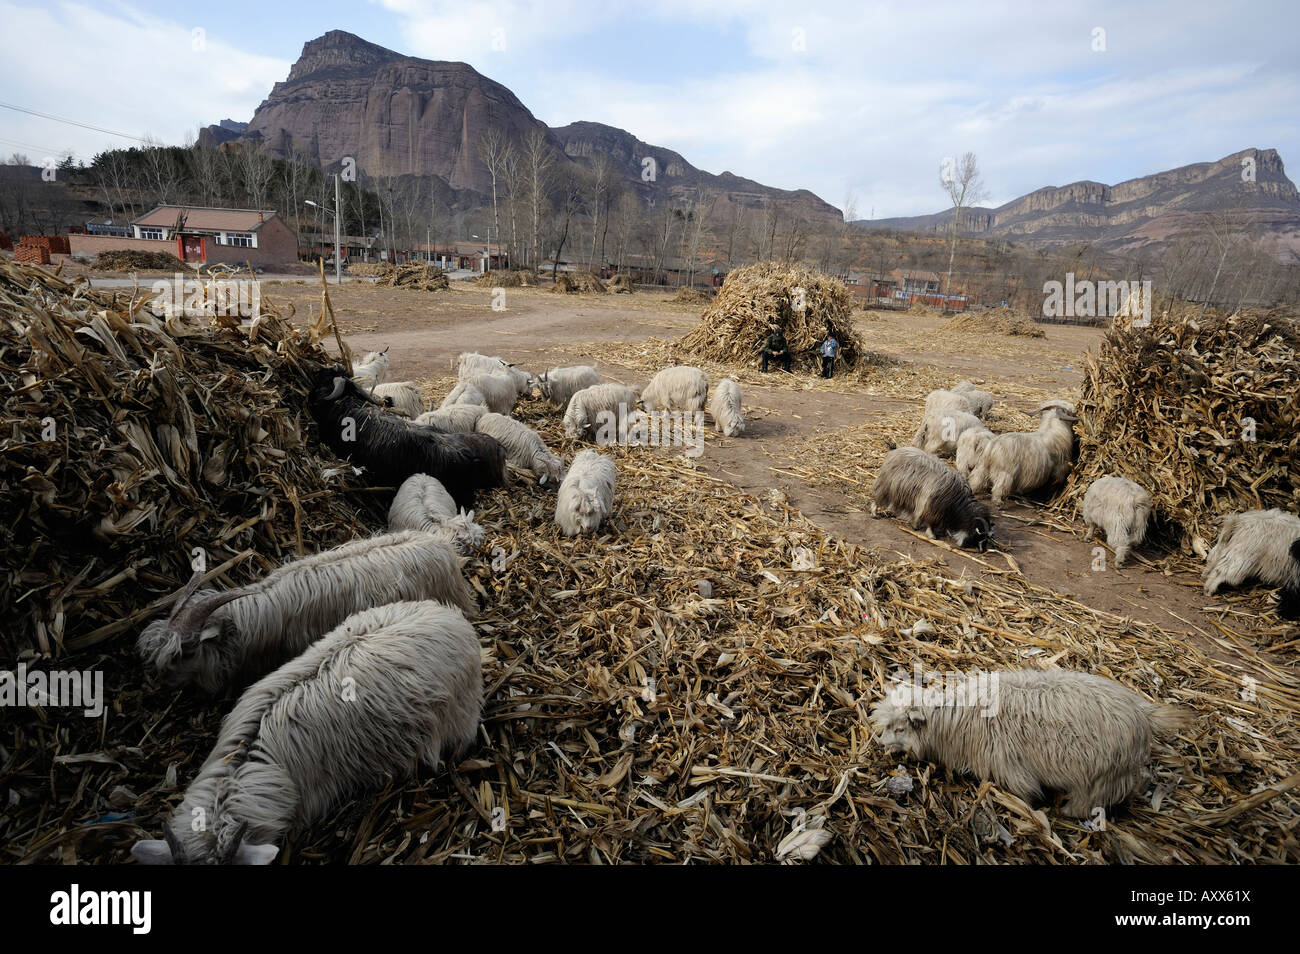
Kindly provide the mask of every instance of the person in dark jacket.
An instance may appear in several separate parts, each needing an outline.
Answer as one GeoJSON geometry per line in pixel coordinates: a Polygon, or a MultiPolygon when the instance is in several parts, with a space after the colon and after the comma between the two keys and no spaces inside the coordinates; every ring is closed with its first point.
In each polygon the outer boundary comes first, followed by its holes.
{"type": "Polygon", "coordinates": [[[834,363],[839,351],[840,346],[828,325],[826,337],[819,347],[822,367],[822,377],[828,379],[833,376],[834,363]]]}
{"type": "Polygon", "coordinates": [[[769,360],[774,359],[782,362],[785,372],[791,372],[791,357],[788,344],[783,334],[779,328],[773,327],[770,333],[764,342],[761,357],[761,370],[767,373],[769,360]]]}

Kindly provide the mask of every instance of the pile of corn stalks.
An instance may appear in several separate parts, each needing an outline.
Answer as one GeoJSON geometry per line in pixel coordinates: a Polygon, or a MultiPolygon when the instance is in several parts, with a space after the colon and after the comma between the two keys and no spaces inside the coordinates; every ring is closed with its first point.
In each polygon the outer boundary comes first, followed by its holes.
{"type": "Polygon", "coordinates": [[[209,319],[159,318],[145,305],[149,296],[92,294],[39,268],[0,262],[0,490],[7,516],[0,530],[0,603],[11,612],[0,645],[8,659],[30,651],[55,657],[134,631],[191,573],[192,550],[202,548],[208,567],[228,566],[230,579],[250,580],[284,558],[348,539],[358,530],[358,508],[345,494],[336,461],[317,458],[306,440],[308,374],[328,356],[265,301],[261,316],[248,328],[229,318],[214,328],[209,319]]]}
{"type": "Polygon", "coordinates": [[[608,289],[603,281],[593,273],[584,271],[558,274],[551,289],[554,293],[567,294],[584,293],[606,293],[608,289]]]}
{"type": "Polygon", "coordinates": [[[440,267],[419,262],[409,262],[398,265],[384,264],[385,268],[378,272],[377,285],[392,287],[398,287],[422,291],[447,290],[450,286],[449,279],[440,267]]]}
{"type": "Polygon", "coordinates": [[[1292,312],[1252,310],[1228,316],[1211,311],[1200,319],[1198,310],[1184,304],[1152,317],[1147,328],[1116,324],[1087,362],[1076,430],[1080,452],[1061,501],[1076,512],[1090,483],[1110,473],[1134,480],[1151,491],[1157,516],[1170,524],[1183,549],[1203,556],[1214,540],[1221,515],[1251,509],[1277,508],[1300,513],[1300,331],[1292,312]]]}
{"type": "Polygon", "coordinates": [[[1030,318],[1009,308],[998,307],[991,309],[960,314],[945,323],[942,327],[942,331],[959,331],[1020,337],[1046,338],[1046,334],[1043,328],[1030,318]]]}
{"type": "Polygon", "coordinates": [[[683,350],[697,358],[752,366],[756,364],[764,342],[772,327],[779,327],[785,335],[796,367],[813,367],[819,362],[814,350],[826,336],[828,325],[841,346],[840,359],[845,368],[855,369],[862,349],[851,321],[852,303],[842,282],[808,266],[762,263],[730,271],[717,295],[701,317],[700,325],[681,339],[683,350]]]}

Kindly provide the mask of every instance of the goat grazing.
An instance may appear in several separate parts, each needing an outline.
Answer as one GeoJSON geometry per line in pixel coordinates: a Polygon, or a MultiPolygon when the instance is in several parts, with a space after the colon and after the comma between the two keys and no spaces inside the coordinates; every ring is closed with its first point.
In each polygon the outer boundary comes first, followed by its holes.
{"type": "Polygon", "coordinates": [[[972,411],[978,418],[984,418],[994,405],[993,395],[988,392],[976,388],[972,382],[963,380],[949,390],[965,397],[972,406],[972,411]]]}
{"type": "Polygon", "coordinates": [[[148,623],[137,640],[137,649],[144,662],[170,685],[194,684],[208,693],[258,677],[306,648],[351,614],[370,607],[401,600],[437,599],[472,613],[476,607],[473,594],[461,571],[463,560],[446,545],[424,532],[408,531],[353,541],[325,552],[288,562],[257,582],[227,592],[199,588],[202,573],[197,571],[179,596],[168,618],[148,623]]]}
{"type": "Polygon", "coordinates": [[[1154,735],[1171,734],[1190,723],[1190,713],[1178,707],[1154,704],[1114,681],[1091,674],[1052,669],[1043,671],[1021,670],[966,674],[939,688],[906,683],[898,684],[871,710],[870,719],[885,749],[900,749],[913,758],[930,760],[992,780],[1027,803],[1038,799],[1047,790],[1063,791],[1067,797],[1060,810],[1068,817],[1084,818],[1126,799],[1140,784],[1154,735]]]}
{"type": "Polygon", "coordinates": [[[457,371],[459,380],[467,380],[476,374],[506,374],[515,382],[518,393],[523,394],[531,390],[533,376],[528,372],[497,356],[487,356],[476,353],[461,353],[457,360],[457,371]]]}
{"type": "Polygon", "coordinates": [[[698,368],[690,366],[673,366],[662,370],[653,377],[641,394],[640,402],[648,411],[661,408],[691,412],[704,411],[710,382],[708,376],[698,368]]]}
{"type": "Polygon", "coordinates": [[[1071,425],[1077,419],[1064,402],[1048,402],[1034,412],[1043,415],[1039,429],[1031,433],[1016,432],[999,434],[989,441],[972,473],[970,484],[975,493],[983,493],[991,487],[993,504],[1001,508],[1009,494],[1023,494],[1045,486],[1059,483],[1067,477],[1072,462],[1073,436],[1071,425]]]}
{"type": "Polygon", "coordinates": [[[1277,509],[1264,511],[1253,510],[1224,517],[1217,542],[1208,555],[1204,575],[1204,592],[1212,596],[1224,585],[1235,587],[1251,579],[1280,588],[1278,614],[1287,619],[1300,618],[1300,517],[1277,509]]]}
{"type": "Polygon", "coordinates": [[[893,513],[917,530],[924,529],[930,538],[948,534],[959,547],[972,547],[984,552],[990,542],[992,527],[988,508],[976,501],[966,480],[936,457],[918,448],[904,446],[886,454],[873,487],[872,515],[885,510],[893,513]]]}
{"type": "Polygon", "coordinates": [[[537,476],[540,484],[558,485],[563,476],[563,463],[547,446],[542,438],[533,430],[521,422],[500,414],[488,413],[480,417],[476,426],[478,432],[491,436],[505,448],[508,460],[516,466],[537,476]]]}
{"type": "Polygon", "coordinates": [[[478,434],[448,434],[404,420],[379,410],[375,400],[339,371],[322,368],[310,395],[311,411],[323,440],[336,454],[365,469],[368,478],[377,484],[397,487],[412,474],[425,473],[440,480],[463,510],[473,509],[476,489],[503,486],[505,477],[505,451],[493,438],[478,434]]]}
{"type": "Polygon", "coordinates": [[[973,414],[950,408],[938,408],[925,413],[922,424],[914,437],[913,445],[929,453],[941,456],[951,456],[956,453],[958,441],[961,435],[969,430],[987,430],[978,417],[973,414]]]}
{"type": "Polygon", "coordinates": [[[955,410],[971,414],[975,414],[975,402],[969,399],[965,395],[946,390],[934,390],[928,394],[925,403],[925,416],[936,410],[955,410]]]}
{"type": "Polygon", "coordinates": [[[437,479],[424,474],[414,474],[402,484],[389,507],[387,524],[389,534],[411,529],[430,533],[438,540],[452,546],[463,556],[469,556],[481,547],[485,535],[481,526],[473,521],[473,512],[459,510],[451,496],[437,479]]]}
{"type": "Polygon", "coordinates": [[[369,390],[384,382],[388,373],[389,359],[386,353],[388,349],[386,347],[383,352],[368,352],[360,361],[353,364],[352,378],[359,386],[369,390]]]}
{"type": "Polygon", "coordinates": [[[277,844],[291,828],[318,822],[346,800],[409,775],[418,762],[437,769],[444,757],[468,749],[478,733],[483,693],[480,645],[472,626],[458,610],[434,601],[391,603],[351,615],[301,654],[248,688],[222,723],[218,741],[164,827],[164,839],[140,840],[131,849],[137,861],[148,864],[269,864],[278,852],[277,844]]]}
{"type": "Polygon", "coordinates": [[[431,427],[443,433],[474,433],[479,418],[488,412],[486,406],[476,403],[457,403],[435,411],[426,412],[415,418],[415,423],[431,427]]]}
{"type": "Polygon", "coordinates": [[[568,404],[563,419],[565,435],[575,439],[582,437],[590,431],[595,432],[601,424],[600,417],[604,414],[612,415],[614,423],[618,421],[620,414],[629,415],[635,410],[637,395],[634,389],[610,381],[580,390],[573,395],[568,404]]]}
{"type": "Polygon", "coordinates": [[[519,392],[515,381],[509,374],[484,374],[478,373],[461,380],[442,403],[439,409],[445,409],[459,403],[470,404],[481,404],[487,407],[489,411],[500,414],[510,414],[518,397],[519,392]]]}
{"type": "Polygon", "coordinates": [[[1145,537],[1152,510],[1152,498],[1149,492],[1133,481],[1115,476],[1106,476],[1094,481],[1089,487],[1085,495],[1082,512],[1087,528],[1086,539],[1092,540],[1096,529],[1105,530],[1107,544],[1115,551],[1115,566],[1123,566],[1132,547],[1141,544],[1145,537]]]}
{"type": "Polygon", "coordinates": [[[709,410],[714,419],[715,428],[725,436],[732,437],[741,434],[745,428],[745,420],[743,415],[741,389],[735,380],[727,378],[718,382],[713,391],[709,405],[709,410]]]}
{"type": "Polygon", "coordinates": [[[541,395],[558,408],[566,408],[573,395],[579,391],[599,383],[600,377],[595,368],[590,366],[574,366],[570,367],[558,367],[542,373],[536,380],[537,387],[541,395]]]}
{"type": "Polygon", "coordinates": [[[414,381],[382,383],[370,389],[372,396],[384,402],[400,415],[412,419],[417,417],[426,411],[423,399],[414,381]]]}
{"type": "Polygon", "coordinates": [[[991,431],[981,427],[980,429],[971,428],[964,431],[959,435],[956,446],[955,463],[957,472],[964,478],[969,479],[981,456],[994,435],[991,431]]]}
{"type": "Polygon", "coordinates": [[[559,489],[555,513],[555,522],[566,536],[595,532],[609,515],[612,509],[616,470],[613,460],[592,450],[583,450],[575,457],[559,489]]]}

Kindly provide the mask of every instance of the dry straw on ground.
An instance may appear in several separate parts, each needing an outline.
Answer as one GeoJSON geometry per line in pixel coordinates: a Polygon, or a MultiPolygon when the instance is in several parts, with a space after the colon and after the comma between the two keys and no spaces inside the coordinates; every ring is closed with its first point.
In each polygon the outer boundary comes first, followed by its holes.
{"type": "MultiPolygon", "coordinates": [[[[488,680],[482,739],[455,767],[360,794],[328,820],[291,836],[281,858],[288,863],[827,861],[833,862],[1032,863],[1297,861],[1297,693],[1293,675],[1256,662],[1247,698],[1243,670],[1213,660],[1172,634],[1090,610],[990,565],[988,580],[961,580],[936,563],[885,559],[833,538],[782,502],[757,499],[695,470],[687,458],[644,448],[620,451],[615,513],[598,538],[561,539],[552,522],[554,492],[525,479],[481,496],[487,547],[466,568],[484,607],[478,621],[488,680]],[[866,714],[894,671],[1047,665],[1104,673],[1149,696],[1195,709],[1195,727],[1155,751],[1153,779],[1100,830],[1091,830],[977,781],[883,753],[869,737],[866,714]]],[[[180,586],[190,570],[174,539],[219,538],[260,555],[213,574],[227,586],[302,546],[308,553],[380,522],[318,474],[323,465],[297,429],[298,374],[317,349],[274,320],[257,332],[126,325],[117,311],[63,289],[0,286],[5,327],[35,328],[36,334],[5,334],[0,364],[9,392],[6,427],[26,455],[47,453],[30,430],[46,410],[91,422],[61,447],[82,469],[43,456],[15,472],[5,447],[6,532],[39,535],[24,522],[63,501],[102,509],[137,485],[174,537],[155,540],[143,522],[88,560],[38,554],[29,571],[7,563],[5,605],[59,607],[68,620],[61,666],[105,670],[107,706],[99,720],[58,708],[20,710],[5,726],[3,771],[8,803],[0,822],[0,851],[8,862],[121,863],[135,837],[154,836],[210,748],[228,705],[148,684],[130,648],[143,620],[78,644],[98,613],[120,619],[180,586]],[[107,421],[112,413],[150,433],[185,420],[188,407],[199,450],[171,482],[107,421]],[[206,485],[193,466],[222,438],[238,444],[225,484],[206,485]],[[129,544],[131,531],[154,543],[147,555],[129,544]],[[194,526],[178,530],[172,510],[190,513],[194,526]]],[[[569,457],[556,411],[530,399],[516,413],[569,457]]]]}
{"type": "Polygon", "coordinates": [[[1203,551],[1214,542],[1220,517],[1229,512],[1276,507],[1300,513],[1300,331],[1292,312],[1254,310],[1229,316],[1211,312],[1201,319],[1197,310],[1183,305],[1152,318],[1148,327],[1116,326],[1108,332],[1098,351],[1088,357],[1076,431],[1080,453],[1063,498],[1076,511],[1090,483],[1109,473],[1130,478],[1150,490],[1160,519],[1170,522],[1185,551],[1203,551]]]}
{"type": "Polygon", "coordinates": [[[698,304],[704,304],[713,301],[713,294],[704,290],[690,286],[682,286],[667,300],[675,303],[698,304]]]}
{"type": "Polygon", "coordinates": [[[990,309],[961,314],[951,319],[942,326],[943,331],[960,331],[1021,337],[1045,338],[1046,334],[1042,327],[1031,319],[1009,308],[998,307],[990,309]]]}
{"type": "Polygon", "coordinates": [[[397,287],[423,291],[447,290],[450,286],[449,279],[440,267],[419,262],[409,262],[395,266],[388,265],[386,270],[379,272],[376,284],[380,286],[397,287]]]}
{"type": "Polygon", "coordinates": [[[603,281],[597,276],[589,272],[578,271],[569,273],[561,273],[556,276],[555,281],[551,288],[551,292],[564,294],[583,293],[606,293],[607,289],[603,281]]]}
{"type": "Polygon", "coordinates": [[[185,264],[176,256],[170,253],[138,250],[103,251],[97,255],[93,267],[97,269],[109,271],[158,270],[181,271],[185,264]]]}
{"type": "Polygon", "coordinates": [[[538,274],[532,271],[514,269],[516,270],[491,270],[482,274],[475,279],[475,285],[482,287],[512,287],[535,286],[539,284],[538,274]]]}
{"type": "Polygon", "coordinates": [[[730,271],[712,304],[704,312],[699,326],[681,339],[682,350],[694,357],[744,365],[756,365],[765,339],[773,326],[781,329],[789,343],[795,368],[808,368],[817,364],[815,350],[830,329],[841,345],[840,364],[847,369],[856,370],[862,350],[851,322],[852,304],[842,282],[808,266],[762,263],[730,271]]]}
{"type": "Polygon", "coordinates": [[[616,274],[608,283],[607,288],[610,293],[631,293],[635,292],[635,286],[630,276],[626,274],[616,274]]]}

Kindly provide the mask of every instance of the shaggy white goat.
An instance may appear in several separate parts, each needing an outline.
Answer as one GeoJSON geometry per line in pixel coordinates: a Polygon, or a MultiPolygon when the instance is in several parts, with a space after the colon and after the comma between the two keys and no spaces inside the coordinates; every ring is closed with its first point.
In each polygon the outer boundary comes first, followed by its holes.
{"type": "Polygon", "coordinates": [[[518,393],[527,393],[532,387],[532,374],[514,365],[499,356],[488,356],[477,353],[461,353],[457,360],[457,371],[459,380],[467,380],[477,374],[506,374],[514,380],[518,393]]]}
{"type": "Polygon", "coordinates": [[[949,408],[940,408],[926,412],[923,421],[914,438],[913,445],[923,449],[929,453],[941,456],[951,456],[955,454],[960,436],[969,430],[987,430],[976,415],[949,408]]]}
{"type": "Polygon", "coordinates": [[[976,388],[972,382],[963,380],[950,389],[953,393],[961,394],[972,404],[973,412],[977,417],[984,418],[995,403],[993,395],[988,392],[976,388]]]}
{"type": "Polygon", "coordinates": [[[1047,485],[1059,483],[1068,475],[1072,461],[1073,441],[1072,422],[1077,420],[1064,402],[1050,402],[1037,409],[1043,416],[1038,430],[1030,433],[1018,432],[999,434],[989,441],[973,471],[970,481],[973,491],[980,494],[991,488],[993,503],[1000,508],[1009,494],[1023,494],[1047,485]]]}
{"type": "Polygon", "coordinates": [[[476,426],[477,431],[495,438],[506,449],[507,459],[517,467],[529,471],[539,478],[539,483],[557,485],[563,477],[563,463],[547,446],[541,436],[522,422],[500,414],[488,413],[480,417],[476,426]]]}
{"type": "Polygon", "coordinates": [[[1224,585],[1235,586],[1252,579],[1281,588],[1278,614],[1290,620],[1300,614],[1300,546],[1300,517],[1275,508],[1265,511],[1256,510],[1230,515],[1224,518],[1217,542],[1208,555],[1204,575],[1204,590],[1207,595],[1213,595],[1224,585]]]}
{"type": "Polygon", "coordinates": [[[1108,544],[1115,552],[1115,566],[1122,566],[1132,547],[1141,544],[1145,537],[1152,510],[1152,497],[1148,491],[1133,481],[1117,476],[1107,476],[1098,479],[1089,486],[1084,499],[1082,513],[1087,526],[1086,539],[1092,540],[1096,529],[1104,530],[1108,544]]]}
{"type": "Polygon", "coordinates": [[[691,366],[673,366],[662,370],[653,377],[641,394],[641,403],[648,411],[660,408],[693,412],[705,410],[709,385],[709,377],[701,369],[691,366]]]}
{"type": "Polygon", "coordinates": [[[1060,810],[1069,817],[1085,818],[1128,797],[1140,783],[1154,735],[1171,733],[1190,723],[1190,713],[1179,708],[1154,704],[1114,681],[1090,674],[1053,669],[966,674],[940,686],[897,685],[872,710],[870,718],[884,748],[901,749],[914,758],[930,760],[992,780],[1024,801],[1037,800],[1045,790],[1062,790],[1067,797],[1060,810]]]}
{"type": "Polygon", "coordinates": [[[207,693],[260,676],[306,648],[352,613],[394,601],[436,599],[474,613],[476,600],[461,571],[463,560],[447,545],[426,532],[407,531],[351,541],[333,549],[284,564],[256,583],[225,592],[199,588],[202,572],[196,572],[179,597],[168,619],[148,624],[136,643],[142,659],[171,685],[195,684],[207,693]]]}
{"type": "Polygon", "coordinates": [[[936,457],[917,447],[895,448],[886,455],[873,485],[871,510],[873,517],[882,510],[892,512],[915,529],[924,529],[932,539],[948,534],[958,546],[986,549],[993,532],[988,508],[975,499],[966,480],[936,457]]]}
{"type": "Polygon", "coordinates": [[[457,403],[440,409],[423,413],[415,419],[416,423],[432,427],[442,433],[473,433],[479,418],[488,412],[486,406],[476,403],[457,403]]]}
{"type": "Polygon", "coordinates": [[[164,829],[165,840],[141,840],[131,847],[134,858],[145,864],[268,864],[278,852],[277,844],[291,828],[317,823],[345,801],[409,775],[418,762],[437,769],[444,757],[467,749],[475,741],[480,719],[483,690],[480,646],[472,626],[459,611],[435,601],[392,603],[352,615],[297,657],[248,688],[223,722],[217,742],[164,829]]]}
{"type": "Polygon", "coordinates": [[[473,511],[459,510],[454,500],[439,480],[425,474],[415,474],[402,483],[390,506],[387,520],[388,532],[393,533],[405,530],[417,530],[430,533],[437,539],[452,546],[464,557],[478,551],[485,537],[482,527],[473,521],[473,511]]]}
{"type": "Polygon", "coordinates": [[[972,415],[975,411],[975,404],[964,395],[946,390],[934,390],[928,394],[925,403],[925,416],[936,410],[958,410],[972,415]]]}
{"type": "Polygon", "coordinates": [[[353,364],[352,380],[362,388],[369,390],[384,382],[388,373],[389,359],[385,348],[384,352],[368,352],[361,361],[353,364]]]}
{"type": "Polygon", "coordinates": [[[739,435],[744,431],[746,422],[743,415],[741,389],[735,380],[727,378],[718,382],[713,391],[710,399],[709,410],[714,419],[715,428],[725,436],[731,437],[739,435]]]}
{"type": "Polygon", "coordinates": [[[487,397],[474,385],[468,381],[459,381],[443,400],[439,406],[439,410],[446,410],[452,407],[461,405],[480,406],[487,412],[487,397]]]}
{"type": "Polygon", "coordinates": [[[568,403],[563,420],[565,435],[571,438],[579,438],[590,432],[595,435],[602,423],[600,416],[604,414],[613,414],[613,423],[617,423],[621,408],[624,415],[630,415],[635,411],[637,399],[635,390],[613,382],[606,382],[583,389],[575,393],[568,403]]]}
{"type": "Polygon", "coordinates": [[[612,511],[616,471],[613,460],[592,450],[583,450],[575,458],[559,489],[555,513],[555,522],[566,536],[595,532],[612,511]]]}
{"type": "Polygon", "coordinates": [[[600,377],[595,368],[590,366],[555,367],[536,378],[536,385],[541,395],[558,408],[566,408],[573,395],[581,390],[599,383],[600,377]]]}
{"type": "Polygon", "coordinates": [[[992,432],[984,428],[976,429],[972,428],[962,432],[957,441],[955,459],[955,465],[958,473],[969,480],[971,475],[988,444],[995,437],[992,432]]]}
{"type": "Polygon", "coordinates": [[[515,380],[509,374],[475,374],[459,382],[443,404],[444,409],[454,403],[483,403],[491,412],[508,415],[512,411],[519,393],[515,380]],[[482,397],[484,401],[451,400],[452,395],[463,388],[467,392],[477,391],[482,397]]]}
{"type": "Polygon", "coordinates": [[[382,383],[371,389],[371,395],[379,400],[391,399],[393,410],[403,416],[414,419],[426,411],[423,399],[414,381],[382,383]]]}

